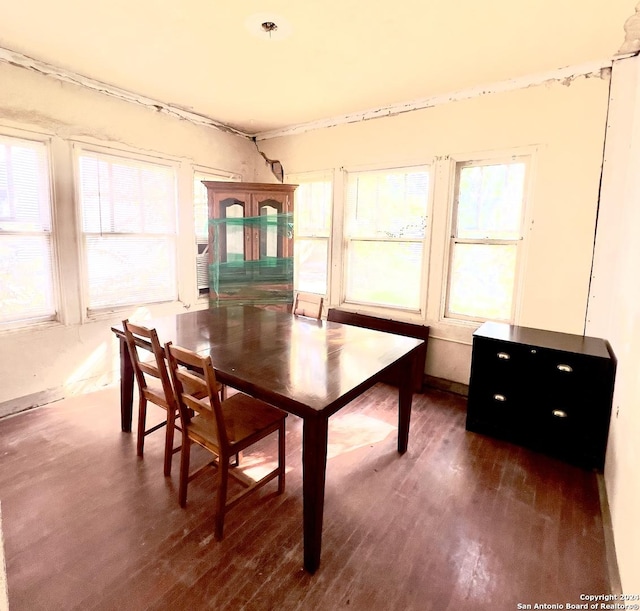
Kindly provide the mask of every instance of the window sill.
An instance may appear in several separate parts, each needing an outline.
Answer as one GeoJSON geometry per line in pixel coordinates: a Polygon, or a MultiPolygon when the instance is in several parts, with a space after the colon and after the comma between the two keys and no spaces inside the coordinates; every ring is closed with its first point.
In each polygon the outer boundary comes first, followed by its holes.
{"type": "Polygon", "coordinates": [[[0,335],[7,335],[33,332],[64,326],[63,323],[58,320],[41,320],[43,321],[31,322],[23,321],[12,323],[8,323],[4,325],[0,325],[0,335]]]}
{"type": "Polygon", "coordinates": [[[136,317],[139,318],[142,314],[146,318],[157,318],[184,310],[184,303],[178,300],[171,301],[141,304],[134,304],[91,310],[87,310],[82,321],[83,324],[101,321],[136,317]]]}

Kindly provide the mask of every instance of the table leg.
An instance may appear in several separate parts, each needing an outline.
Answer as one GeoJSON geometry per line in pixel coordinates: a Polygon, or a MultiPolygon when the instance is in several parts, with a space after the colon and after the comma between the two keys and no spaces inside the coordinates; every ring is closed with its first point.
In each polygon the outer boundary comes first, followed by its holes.
{"type": "Polygon", "coordinates": [[[125,340],[121,337],[120,341],[120,390],[121,412],[121,430],[124,432],[131,432],[132,428],[132,410],[133,398],[134,376],[133,367],[127,345],[125,340]]]}
{"type": "Polygon", "coordinates": [[[320,562],[325,484],[328,435],[328,417],[305,417],[303,427],[303,448],[302,452],[303,468],[303,508],[304,552],[304,568],[312,575],[317,569],[320,562]]]}
{"type": "Polygon", "coordinates": [[[412,401],[413,387],[413,368],[414,360],[413,353],[410,353],[403,361],[399,371],[399,411],[398,434],[398,452],[403,455],[407,450],[412,401]]]}

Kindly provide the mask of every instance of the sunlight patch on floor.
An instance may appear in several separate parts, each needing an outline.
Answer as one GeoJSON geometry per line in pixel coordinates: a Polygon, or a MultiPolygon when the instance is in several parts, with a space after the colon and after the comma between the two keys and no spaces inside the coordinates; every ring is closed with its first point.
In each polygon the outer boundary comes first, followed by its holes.
{"type": "MultiPolygon", "coordinates": [[[[243,473],[255,481],[257,481],[272,471],[277,467],[277,458],[274,457],[261,452],[257,452],[249,454],[242,454],[240,461],[240,468],[243,473]]],[[[286,466],[285,468],[285,472],[289,472],[290,468],[286,466]]]]}
{"type": "Polygon", "coordinates": [[[356,414],[346,414],[342,416],[337,416],[329,420],[328,459],[365,446],[381,442],[391,433],[395,433],[396,427],[386,422],[363,414],[359,413],[356,414]]]}

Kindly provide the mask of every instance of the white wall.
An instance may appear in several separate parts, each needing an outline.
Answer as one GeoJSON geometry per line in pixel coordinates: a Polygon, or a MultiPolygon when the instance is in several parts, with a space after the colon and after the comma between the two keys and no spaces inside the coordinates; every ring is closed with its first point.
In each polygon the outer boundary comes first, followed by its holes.
{"type": "MultiPolygon", "coordinates": [[[[442,291],[451,197],[452,156],[536,149],[532,197],[525,237],[524,285],[516,323],[521,325],[580,334],[584,328],[592,256],[608,97],[609,74],[606,70],[602,79],[579,77],[450,103],[393,117],[320,129],[299,134],[266,140],[260,142],[268,156],[280,159],[289,172],[299,172],[332,169],[340,177],[340,168],[380,163],[391,167],[406,164],[435,162],[435,172],[438,178],[433,205],[427,308],[421,319],[432,327],[426,370],[431,375],[463,383],[468,383],[471,334],[477,325],[446,323],[441,316],[442,291]]],[[[342,211],[341,194],[338,189],[336,205],[337,215],[342,211]]],[[[339,304],[339,294],[331,294],[331,304],[339,304]]]]}
{"type": "Polygon", "coordinates": [[[192,169],[194,165],[240,174],[246,180],[274,181],[252,141],[183,120],[21,68],[0,63],[0,131],[6,132],[14,128],[26,129],[50,136],[58,255],[60,271],[62,324],[54,324],[36,329],[0,332],[0,404],[21,397],[54,389],[44,398],[86,390],[113,380],[113,371],[118,371],[117,343],[109,329],[111,324],[131,315],[144,316],[175,312],[191,307],[206,307],[206,301],[198,304],[195,273],[195,247],[193,230],[192,169]],[[167,158],[178,161],[179,215],[179,282],[180,302],[150,307],[141,311],[124,311],[83,324],[76,220],[73,183],[72,139],[167,158]]]}
{"type": "Polygon", "coordinates": [[[605,481],[612,519],[617,556],[623,589],[628,594],[640,593],[640,432],[640,283],[638,279],[638,263],[640,259],[640,171],[640,60],[635,57],[618,61],[614,64],[600,208],[586,331],[588,335],[604,337],[609,340],[618,359],[612,417],[605,469],[605,481]]]}

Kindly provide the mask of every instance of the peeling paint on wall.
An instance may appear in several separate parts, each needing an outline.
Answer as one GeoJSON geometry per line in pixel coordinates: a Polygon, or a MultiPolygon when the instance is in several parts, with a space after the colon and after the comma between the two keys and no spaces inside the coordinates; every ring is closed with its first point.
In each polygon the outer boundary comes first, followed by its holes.
{"type": "Polygon", "coordinates": [[[619,55],[622,54],[636,53],[640,51],[640,1],[636,6],[634,15],[628,18],[624,25],[625,35],[625,41],[618,52],[619,55]]]}
{"type": "Polygon", "coordinates": [[[557,83],[568,86],[575,80],[579,78],[595,78],[610,79],[612,60],[606,60],[578,66],[571,66],[547,73],[512,79],[492,84],[451,93],[412,101],[308,123],[296,125],[283,129],[264,132],[255,136],[256,141],[298,134],[314,130],[328,128],[350,123],[355,123],[380,118],[389,117],[463,100],[499,93],[543,85],[557,83]]]}
{"type": "Polygon", "coordinates": [[[4,62],[17,67],[36,72],[61,81],[88,88],[103,94],[118,98],[128,102],[138,104],[158,112],[163,113],[178,119],[187,120],[198,125],[207,126],[223,132],[251,139],[249,135],[224,124],[190,111],[115,87],[106,84],[34,59],[22,54],[0,47],[0,62],[4,62]]]}

